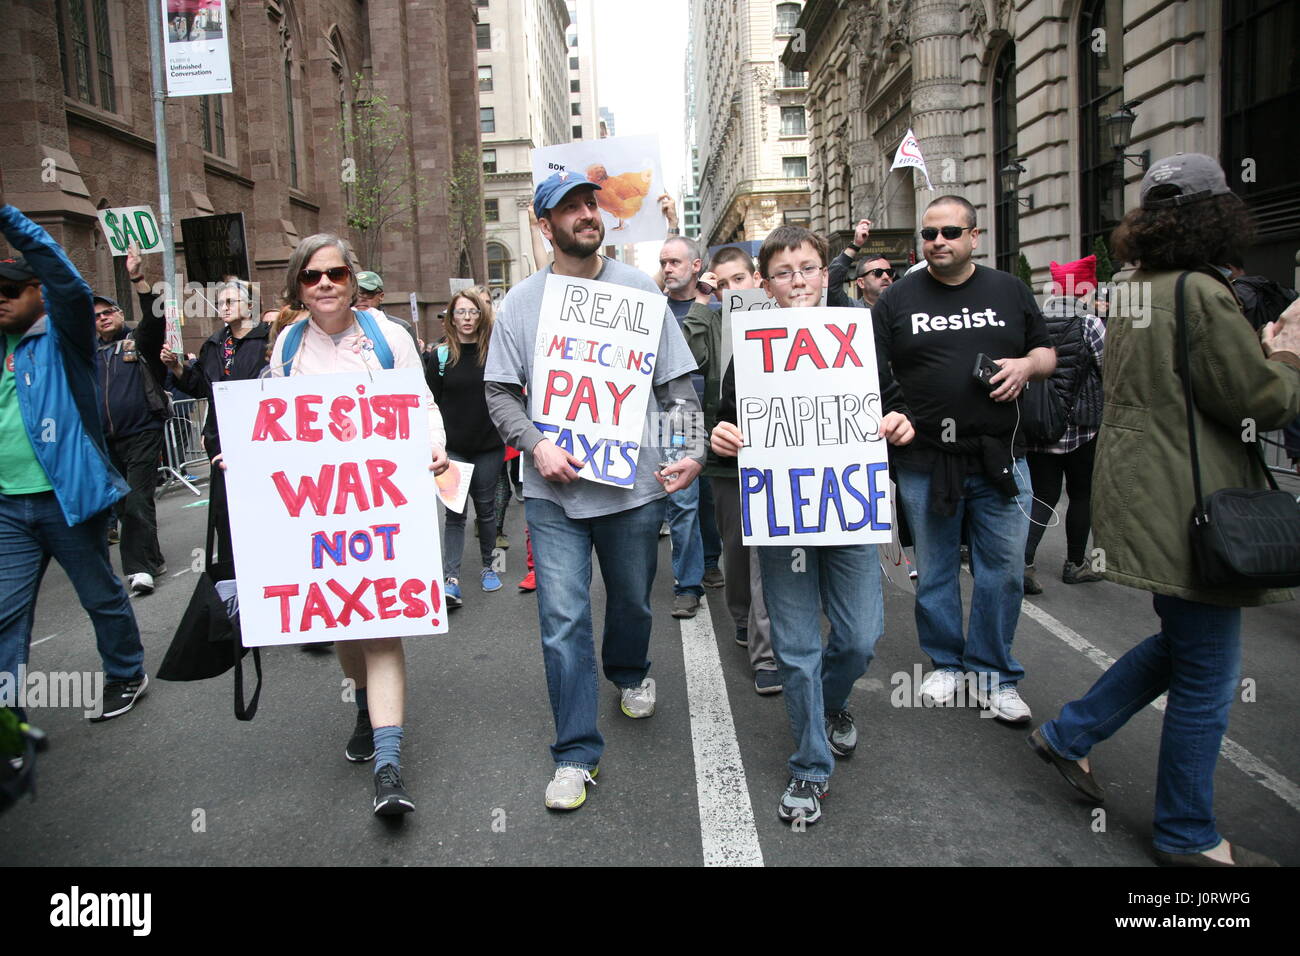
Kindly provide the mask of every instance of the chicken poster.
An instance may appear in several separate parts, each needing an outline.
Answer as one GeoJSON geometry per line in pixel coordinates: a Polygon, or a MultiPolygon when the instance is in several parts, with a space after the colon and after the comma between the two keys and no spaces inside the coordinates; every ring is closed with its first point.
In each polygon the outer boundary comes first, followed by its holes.
{"type": "Polygon", "coordinates": [[[427,417],[421,396],[424,386],[420,370],[404,369],[374,373],[309,375],[218,383],[212,388],[220,418],[243,641],[246,647],[434,634],[448,631],[427,417]]]}
{"type": "Polygon", "coordinates": [[[573,172],[584,176],[601,188],[595,194],[605,226],[605,244],[617,244],[664,240],[666,233],[666,223],[658,205],[658,198],[664,191],[658,137],[653,135],[615,137],[556,145],[534,150],[532,154],[534,187],[555,172],[573,172]]]}
{"type": "Polygon", "coordinates": [[[739,457],[742,533],[744,545],[847,545],[891,542],[894,527],[886,442],[879,432],[882,415],[871,316],[859,308],[761,309],[732,313],[738,427],[746,440],[739,457]]]}
{"type": "Polygon", "coordinates": [[[583,463],[578,477],[616,487],[633,488],[639,454],[656,454],[658,449],[641,447],[650,440],[645,411],[653,393],[653,376],[667,302],[662,295],[617,284],[551,274],[547,276],[529,381],[530,416],[542,434],[583,463]]]}

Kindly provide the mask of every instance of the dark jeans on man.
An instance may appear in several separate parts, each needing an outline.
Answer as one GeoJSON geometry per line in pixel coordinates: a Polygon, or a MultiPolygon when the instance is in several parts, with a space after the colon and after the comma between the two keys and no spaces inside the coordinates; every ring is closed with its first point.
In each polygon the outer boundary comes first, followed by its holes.
{"type": "Polygon", "coordinates": [[[129,598],[110,561],[107,542],[108,509],[75,526],[69,528],[53,491],[27,495],[0,495],[0,673],[16,674],[19,665],[27,663],[39,585],[52,556],[67,574],[83,607],[90,614],[106,681],[125,681],[144,675],[142,642],[129,598]]]}
{"type": "Polygon", "coordinates": [[[114,510],[120,524],[120,551],[123,573],[128,576],[141,572],[156,575],[162,572],[164,561],[159,544],[154,493],[157,487],[159,461],[163,446],[163,429],[150,429],[127,436],[107,440],[112,464],[130,486],[131,492],[117,503],[114,510]]]}
{"type": "Polygon", "coordinates": [[[1025,558],[1025,565],[1033,564],[1036,551],[1052,512],[1060,497],[1063,478],[1069,500],[1065,521],[1067,541],[1067,558],[1070,563],[1077,565],[1085,562],[1091,520],[1090,503],[1096,443],[1096,438],[1065,454],[1029,452],[1026,456],[1034,494],[1025,558]]]}

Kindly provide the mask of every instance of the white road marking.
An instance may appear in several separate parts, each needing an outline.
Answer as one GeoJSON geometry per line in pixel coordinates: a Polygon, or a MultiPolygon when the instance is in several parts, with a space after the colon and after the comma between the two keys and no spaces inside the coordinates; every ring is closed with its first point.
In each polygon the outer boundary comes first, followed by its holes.
{"type": "Polygon", "coordinates": [[[33,647],[44,643],[60,635],[58,632],[55,633],[31,642],[30,646],[33,647]]]}
{"type": "Polygon", "coordinates": [[[695,766],[704,866],[764,866],[746,779],[707,601],[703,597],[695,618],[681,620],[681,630],[695,766]]]}
{"type": "MultiPolygon", "coordinates": [[[[1220,752],[1223,757],[1252,779],[1277,795],[1294,810],[1300,811],[1300,788],[1284,775],[1256,757],[1244,747],[1225,736],[1222,742],[1220,752]]],[[[1065,643],[1085,656],[1104,672],[1114,663],[1115,659],[1045,611],[1025,600],[1022,607],[1023,612],[1065,643]]],[[[1150,705],[1164,713],[1167,698],[1162,695],[1150,705]]]]}
{"type": "Polygon", "coordinates": [[[190,573],[192,569],[190,568],[185,568],[170,575],[174,578],[186,573],[190,573]]]}

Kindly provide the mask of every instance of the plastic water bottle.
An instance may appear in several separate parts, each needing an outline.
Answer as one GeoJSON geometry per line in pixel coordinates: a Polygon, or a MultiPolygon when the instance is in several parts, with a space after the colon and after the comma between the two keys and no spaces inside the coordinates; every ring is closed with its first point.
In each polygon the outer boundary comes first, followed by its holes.
{"type": "Polygon", "coordinates": [[[668,413],[664,425],[666,444],[662,449],[661,470],[680,461],[687,456],[687,413],[685,400],[677,399],[668,413]]]}

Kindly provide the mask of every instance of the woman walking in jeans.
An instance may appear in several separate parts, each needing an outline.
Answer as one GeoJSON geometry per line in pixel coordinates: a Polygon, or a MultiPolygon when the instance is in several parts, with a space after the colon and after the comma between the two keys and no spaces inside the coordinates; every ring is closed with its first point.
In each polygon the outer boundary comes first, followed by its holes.
{"type": "Polygon", "coordinates": [[[1119,258],[1139,265],[1116,303],[1147,302],[1145,310],[1117,307],[1108,323],[1104,407],[1094,475],[1093,518],[1096,543],[1104,550],[1106,579],[1152,592],[1160,629],[1116,661],[1088,692],[1030,735],[1030,745],[1080,792],[1100,804],[1105,793],[1091,771],[1089,752],[1160,695],[1168,691],[1158,763],[1153,841],[1159,862],[1184,866],[1276,865],[1265,856],[1228,843],[1217,830],[1213,804],[1214,771],[1240,669],[1241,608],[1290,599],[1290,591],[1214,589],[1202,585],[1194,564],[1188,531],[1195,498],[1175,318],[1175,286],[1186,271],[1183,312],[1188,334],[1200,467],[1206,494],[1222,488],[1265,488],[1265,472],[1253,445],[1242,442],[1242,420],[1253,420],[1260,431],[1281,427],[1300,413],[1300,323],[1276,322],[1258,339],[1222,274],[1212,267],[1249,245],[1252,229],[1245,205],[1230,191],[1217,161],[1201,154],[1180,154],[1152,165],[1141,183],[1140,208],[1130,211],[1112,237],[1119,258]]]}
{"type": "MultiPolygon", "coordinates": [[[[497,531],[495,491],[504,456],[504,444],[488,413],[483,376],[492,330],[493,319],[491,297],[478,287],[455,293],[448,307],[447,342],[439,346],[427,372],[430,389],[443,412],[447,430],[447,452],[451,460],[473,465],[468,497],[474,502],[482,568],[481,583],[484,592],[497,591],[503,586],[492,563],[497,531]]],[[[466,514],[447,509],[443,555],[446,597],[449,608],[462,606],[463,600],[459,577],[464,543],[466,514]]]]}

